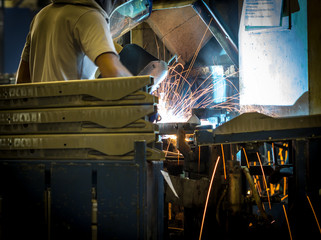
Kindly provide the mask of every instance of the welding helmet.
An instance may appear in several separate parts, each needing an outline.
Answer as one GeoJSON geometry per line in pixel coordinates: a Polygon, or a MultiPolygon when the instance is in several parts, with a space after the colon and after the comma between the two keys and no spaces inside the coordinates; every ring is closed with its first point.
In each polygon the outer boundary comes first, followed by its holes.
{"type": "Polygon", "coordinates": [[[129,1],[130,0],[95,0],[106,12],[108,15],[109,17],[110,15],[114,9],[115,9],[121,5],[129,1]]]}
{"type": "MultiPolygon", "coordinates": [[[[132,0],[126,1],[120,0],[118,1],[116,0],[112,3],[114,8],[110,15],[110,28],[111,34],[113,39],[120,37],[135,27],[143,21],[149,17],[152,11],[152,0],[132,0]]],[[[106,0],[102,2],[110,2],[106,0]]]]}

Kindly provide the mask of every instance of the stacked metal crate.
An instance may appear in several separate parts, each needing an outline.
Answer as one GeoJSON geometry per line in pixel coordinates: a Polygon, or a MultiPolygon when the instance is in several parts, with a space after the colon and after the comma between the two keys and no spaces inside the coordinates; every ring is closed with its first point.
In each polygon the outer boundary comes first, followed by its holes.
{"type": "Polygon", "coordinates": [[[150,76],[69,81],[0,86],[0,193],[1,201],[0,224],[3,230],[0,239],[12,239],[29,236],[35,239],[151,239],[162,238],[163,206],[163,187],[161,174],[163,153],[155,147],[157,126],[148,121],[148,117],[155,114],[156,97],[147,93],[147,89],[153,80],[150,76]]]}

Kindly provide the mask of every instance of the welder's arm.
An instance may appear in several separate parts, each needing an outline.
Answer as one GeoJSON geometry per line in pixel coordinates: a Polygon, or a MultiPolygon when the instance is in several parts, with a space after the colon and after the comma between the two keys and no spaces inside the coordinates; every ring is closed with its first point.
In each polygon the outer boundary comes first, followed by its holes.
{"type": "Polygon", "coordinates": [[[132,76],[132,75],[126,67],[120,62],[119,58],[116,54],[112,53],[103,53],[97,57],[95,62],[99,69],[101,73],[101,77],[105,78],[112,77],[123,77],[132,76]]]}
{"type": "Polygon", "coordinates": [[[23,60],[21,60],[19,66],[17,73],[17,78],[16,76],[17,81],[16,82],[17,84],[22,83],[31,83],[30,73],[29,68],[29,62],[27,62],[23,60]]]}

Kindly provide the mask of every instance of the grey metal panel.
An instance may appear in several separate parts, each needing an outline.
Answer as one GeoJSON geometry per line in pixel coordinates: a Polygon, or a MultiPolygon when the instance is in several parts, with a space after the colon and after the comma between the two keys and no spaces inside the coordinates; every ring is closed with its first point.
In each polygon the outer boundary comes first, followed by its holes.
{"type": "Polygon", "coordinates": [[[145,155],[146,151],[146,144],[144,141],[135,142],[135,155],[134,160],[127,162],[120,163],[118,162],[100,165],[97,171],[97,192],[98,214],[98,239],[146,239],[147,230],[146,227],[146,194],[147,190],[146,183],[146,174],[147,170],[146,165],[146,159],[145,155]]]}
{"type": "Polygon", "coordinates": [[[139,229],[139,215],[141,210],[139,204],[139,200],[144,197],[140,195],[139,190],[140,186],[139,177],[139,166],[134,163],[130,164],[119,164],[118,167],[116,163],[114,164],[107,164],[100,166],[97,171],[98,223],[98,233],[99,239],[138,239],[139,229]]]}
{"type": "Polygon", "coordinates": [[[98,239],[156,239],[162,239],[163,229],[162,223],[163,219],[163,180],[159,171],[162,167],[162,162],[147,162],[146,155],[148,153],[145,141],[137,141],[135,145],[133,154],[125,160],[120,157],[109,160],[90,161],[79,158],[75,160],[66,160],[62,158],[39,160],[0,160],[0,195],[3,199],[2,203],[5,208],[3,217],[5,232],[6,239],[23,239],[27,237],[34,239],[91,239],[91,234],[95,234],[91,227],[98,226],[98,239]],[[98,218],[92,218],[94,207],[92,199],[97,199],[98,207],[98,218]]]}
{"type": "Polygon", "coordinates": [[[157,161],[153,161],[148,163],[147,178],[147,220],[147,239],[164,239],[163,231],[164,229],[164,179],[160,171],[163,170],[163,162],[157,161]]]}
{"type": "MultiPolygon", "coordinates": [[[[106,155],[100,152],[95,151],[91,149],[25,149],[19,150],[0,150],[0,159],[25,159],[32,160],[39,159],[53,160],[60,159],[65,160],[70,159],[68,160],[74,159],[74,160],[78,159],[87,160],[111,160],[124,161],[133,159],[134,152],[131,152],[125,155],[117,156],[112,156],[106,155]]],[[[152,160],[156,161],[165,159],[165,154],[160,150],[153,148],[147,148],[146,156],[148,161],[152,161],[152,160]]]]}
{"type": "MultiPolygon", "coordinates": [[[[71,134],[65,135],[61,134],[41,135],[16,135],[0,136],[0,150],[17,150],[42,149],[63,151],[73,149],[90,149],[106,155],[116,156],[125,155],[134,150],[134,142],[137,141],[144,140],[148,143],[151,143],[155,141],[155,133],[142,133],[138,134],[130,133],[120,133],[118,134],[71,134]]],[[[1,158],[5,156],[0,156],[1,158]]]]}
{"type": "Polygon", "coordinates": [[[226,134],[247,132],[270,131],[275,130],[296,129],[317,127],[321,127],[321,115],[314,115],[293,117],[289,117],[275,118],[264,115],[256,112],[250,113],[245,113],[216,128],[213,132],[216,134],[226,134]]]}
{"type": "Polygon", "coordinates": [[[61,96],[84,95],[94,97],[103,100],[118,100],[148,85],[151,85],[153,81],[152,77],[148,76],[138,76],[136,77],[126,77],[112,78],[89,80],[77,80],[69,81],[49,82],[45,82],[28,84],[8,85],[0,86],[0,99],[10,99],[29,98],[44,97],[61,96]]]}
{"type": "Polygon", "coordinates": [[[45,204],[44,200],[45,184],[45,164],[38,162],[16,161],[6,162],[8,161],[0,161],[0,186],[1,208],[2,228],[1,239],[24,239],[28,238],[37,239],[45,239],[47,235],[47,229],[45,215],[45,204]]]}
{"type": "Polygon", "coordinates": [[[286,140],[302,138],[312,138],[321,136],[321,115],[313,115],[296,117],[278,118],[274,118],[258,113],[245,113],[220,126],[213,130],[199,130],[195,132],[196,139],[199,144],[206,144],[237,143],[246,142],[267,141],[286,140]]]}
{"type": "Polygon", "coordinates": [[[304,138],[304,139],[315,138],[320,138],[321,134],[321,128],[319,127],[317,128],[304,128],[300,129],[280,130],[269,131],[249,132],[226,134],[215,134],[211,131],[201,130],[195,132],[196,141],[198,145],[219,144],[242,143],[256,142],[254,143],[260,142],[285,141],[304,138]]]}
{"type": "Polygon", "coordinates": [[[54,133],[58,134],[65,133],[81,133],[85,134],[90,133],[140,133],[153,132],[157,133],[159,130],[159,126],[143,119],[139,119],[121,128],[106,128],[96,124],[92,123],[81,122],[65,123],[42,123],[38,124],[34,123],[28,124],[20,124],[0,125],[0,135],[17,134],[45,134],[54,133]]]}
{"type": "Polygon", "coordinates": [[[57,107],[80,106],[112,106],[131,105],[138,104],[136,105],[149,104],[153,104],[158,102],[158,98],[152,95],[142,91],[137,91],[117,100],[103,100],[93,97],[84,95],[56,96],[46,97],[42,97],[11,99],[0,99],[0,105],[2,109],[15,109],[38,108],[57,107]]]}
{"type": "Polygon", "coordinates": [[[0,128],[1,134],[34,133],[51,133],[94,132],[114,132],[123,131],[132,132],[136,130],[141,132],[152,131],[157,128],[152,126],[152,124],[142,120],[146,116],[153,114],[156,108],[152,105],[136,105],[132,106],[121,106],[99,107],[69,108],[55,108],[43,109],[21,110],[10,110],[0,111],[0,128]]]}
{"type": "Polygon", "coordinates": [[[136,77],[112,78],[91,80],[80,80],[38,83],[11,85],[6,85],[0,86],[0,105],[2,109],[33,108],[56,107],[79,106],[103,106],[143,104],[154,104],[158,102],[157,97],[147,93],[146,90],[142,90],[153,83],[153,78],[149,76],[139,76],[136,77]]]}
{"type": "Polygon", "coordinates": [[[92,187],[92,169],[91,164],[87,163],[81,164],[82,163],[65,162],[57,163],[52,164],[51,175],[51,227],[50,231],[51,239],[91,239],[91,226],[92,202],[91,204],[92,195],[91,191],[92,187]]]}
{"type": "Polygon", "coordinates": [[[207,30],[207,26],[189,4],[186,6],[182,6],[178,8],[174,8],[163,10],[157,11],[153,11],[151,15],[147,20],[148,25],[151,27],[154,32],[162,41],[166,47],[173,55],[176,54],[179,56],[179,61],[185,65],[187,63],[194,57],[195,53],[209,41],[212,36],[212,34],[207,30]]]}

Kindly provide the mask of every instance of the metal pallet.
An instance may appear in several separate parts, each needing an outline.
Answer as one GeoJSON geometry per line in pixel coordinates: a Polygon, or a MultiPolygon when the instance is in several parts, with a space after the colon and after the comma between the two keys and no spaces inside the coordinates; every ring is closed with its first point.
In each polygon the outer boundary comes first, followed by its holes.
{"type": "Polygon", "coordinates": [[[97,132],[102,133],[125,132],[154,132],[158,131],[157,125],[155,125],[142,119],[156,112],[154,105],[133,105],[131,106],[120,106],[98,107],[66,108],[33,109],[31,110],[8,110],[0,111],[0,134],[29,134],[33,133],[37,134],[46,133],[90,133],[97,132]]]}
{"type": "Polygon", "coordinates": [[[147,93],[147,87],[153,83],[152,76],[135,77],[38,83],[0,86],[0,239],[19,239],[23,238],[46,239],[163,239],[163,181],[160,171],[163,165],[164,153],[156,147],[157,126],[148,121],[149,116],[156,112],[157,97],[147,93]]]}
{"type": "MultiPolygon", "coordinates": [[[[144,140],[147,144],[151,144],[155,143],[155,133],[141,133],[137,134],[133,133],[118,133],[116,134],[65,134],[31,135],[4,135],[0,136],[0,159],[37,159],[42,158],[53,159],[57,158],[64,159],[117,159],[119,160],[131,158],[134,151],[134,142],[144,140]]],[[[159,160],[164,158],[163,152],[152,148],[148,150],[147,159],[150,160],[159,160]]]]}
{"type": "Polygon", "coordinates": [[[0,106],[4,109],[15,109],[60,107],[83,106],[104,106],[127,105],[155,104],[158,102],[158,98],[146,92],[149,85],[153,84],[153,78],[149,76],[138,76],[136,77],[110,78],[106,79],[88,80],[81,80],[65,81],[28,84],[8,85],[0,86],[0,106]]]}

